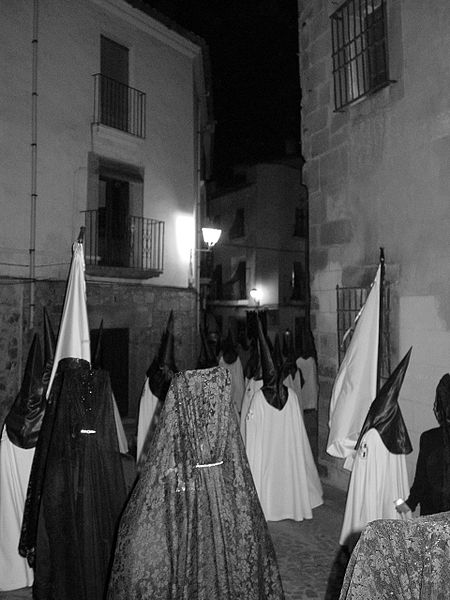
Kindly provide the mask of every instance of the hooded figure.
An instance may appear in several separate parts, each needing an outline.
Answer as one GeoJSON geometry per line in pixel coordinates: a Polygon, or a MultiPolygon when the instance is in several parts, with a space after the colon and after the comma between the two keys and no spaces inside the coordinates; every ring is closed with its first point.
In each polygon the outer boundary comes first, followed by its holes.
{"type": "Polygon", "coordinates": [[[42,360],[39,338],[36,334],[31,345],[20,390],[6,418],[0,450],[0,590],[16,589],[33,585],[33,574],[25,558],[21,557],[18,550],[26,496],[33,459],[46,407],[46,393],[53,364],[56,342],[52,327],[45,307],[43,312],[44,328],[44,359],[42,360]]]}
{"type": "Polygon", "coordinates": [[[259,342],[261,355],[263,386],[254,393],[244,424],[246,449],[255,484],[266,519],[275,521],[285,519],[301,520],[312,517],[312,509],[322,504],[322,489],[308,439],[297,397],[294,391],[283,384],[281,373],[276,370],[261,324],[258,319],[259,342]]]}
{"type": "Polygon", "coordinates": [[[420,515],[427,515],[450,510],[450,374],[446,373],[437,384],[434,406],[434,413],[440,426],[421,433],[419,452],[414,481],[403,509],[414,510],[420,503],[420,515]]]}
{"type": "Polygon", "coordinates": [[[38,436],[45,406],[45,397],[42,384],[42,374],[43,366],[39,338],[35,333],[29,352],[20,390],[7,416],[2,433],[0,448],[0,590],[5,591],[31,586],[33,582],[33,573],[25,559],[19,555],[18,549],[28,481],[34,455],[34,449],[38,436]]]}
{"type": "Polygon", "coordinates": [[[106,371],[91,369],[88,361],[80,358],[65,358],[60,360],[49,396],[33,463],[19,549],[34,568],[33,599],[38,600],[103,600],[116,527],[126,499],[126,491],[114,419],[113,400],[109,377],[106,371]]]}
{"type": "Polygon", "coordinates": [[[318,403],[319,389],[316,353],[313,337],[311,331],[304,329],[302,338],[303,340],[300,354],[296,360],[297,367],[301,373],[303,381],[301,399],[303,410],[317,409],[318,403]]]}
{"type": "Polygon", "coordinates": [[[138,463],[141,459],[141,456],[144,449],[149,444],[151,435],[154,432],[161,409],[168,391],[173,374],[178,370],[175,363],[174,352],[174,320],[173,311],[171,311],[168,320],[165,331],[162,336],[158,353],[154,358],[147,371],[140,401],[137,432],[137,454],[136,459],[138,463]]]}
{"type": "Polygon", "coordinates": [[[301,371],[298,368],[296,363],[294,346],[292,332],[287,328],[283,335],[283,354],[285,358],[282,365],[283,375],[283,383],[288,387],[292,388],[296,394],[298,398],[301,410],[303,411],[302,396],[303,398],[302,389],[304,382],[301,371]]]}
{"type": "Polygon", "coordinates": [[[250,406],[255,392],[260,389],[263,385],[261,364],[259,348],[259,343],[256,338],[252,338],[250,344],[250,356],[245,369],[245,386],[241,409],[241,434],[245,444],[246,440],[246,423],[250,406]]]}
{"type": "Polygon", "coordinates": [[[239,414],[240,414],[242,405],[245,388],[244,375],[241,361],[236,350],[231,331],[229,329],[227,338],[224,341],[222,345],[222,354],[219,359],[219,365],[228,369],[231,374],[231,392],[233,401],[239,414]]]}
{"type": "Polygon", "coordinates": [[[281,600],[284,596],[271,538],[259,503],[239,431],[236,412],[232,403],[230,374],[222,367],[177,373],[172,380],[157,429],[139,479],[121,519],[107,600],[134,600],[149,598],[240,600],[281,600]]]}
{"type": "Polygon", "coordinates": [[[380,390],[370,407],[355,448],[357,451],[351,474],[342,529],[339,543],[352,549],[358,536],[367,523],[376,519],[394,519],[402,518],[396,510],[395,501],[406,497],[409,489],[405,455],[411,452],[412,448],[398,402],[398,397],[409,362],[412,348],[410,349],[380,390]]]}
{"type": "Polygon", "coordinates": [[[218,366],[218,361],[211,344],[208,341],[203,327],[200,327],[200,334],[201,348],[199,356],[197,362],[197,369],[211,368],[214,366],[218,366]]]}

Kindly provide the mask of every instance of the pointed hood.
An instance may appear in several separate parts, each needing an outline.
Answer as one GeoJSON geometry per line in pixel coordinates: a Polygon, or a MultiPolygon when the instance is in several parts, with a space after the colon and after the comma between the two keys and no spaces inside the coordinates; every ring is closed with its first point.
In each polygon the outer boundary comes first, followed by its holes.
{"type": "Polygon", "coordinates": [[[56,337],[47,311],[44,306],[43,312],[44,334],[44,361],[43,365],[42,382],[46,391],[48,385],[53,366],[56,347],[56,337]]]}
{"type": "Polygon", "coordinates": [[[101,362],[102,348],[103,326],[103,319],[102,319],[98,330],[95,348],[94,352],[92,356],[92,369],[98,369],[102,368],[101,362]]]}
{"type": "Polygon", "coordinates": [[[264,334],[262,324],[258,317],[258,332],[262,372],[263,384],[262,390],[266,400],[270,405],[279,410],[283,408],[287,401],[288,393],[286,386],[283,385],[275,367],[267,340],[264,334]]]}
{"type": "Polygon", "coordinates": [[[246,323],[247,337],[250,341],[258,338],[258,334],[257,315],[256,311],[246,311],[246,323]]]}
{"type": "Polygon", "coordinates": [[[245,366],[244,375],[246,379],[252,379],[259,380],[262,378],[260,358],[258,339],[252,337],[250,344],[250,355],[245,366]]]}
{"type": "Polygon", "coordinates": [[[171,311],[168,320],[165,331],[162,335],[159,350],[147,371],[148,383],[152,394],[158,398],[162,402],[164,401],[174,373],[178,371],[175,364],[174,353],[174,322],[173,311],[171,311]]]}
{"type": "Polygon", "coordinates": [[[162,340],[159,354],[160,360],[160,365],[163,365],[170,369],[174,373],[178,371],[175,363],[174,350],[175,341],[174,334],[174,317],[172,309],[171,311],[168,320],[165,333],[162,340]]]}
{"type": "Polygon", "coordinates": [[[218,361],[211,348],[206,338],[205,333],[202,327],[200,327],[201,348],[197,363],[197,369],[211,368],[218,365],[218,361]]]}
{"type": "Polygon", "coordinates": [[[283,356],[281,351],[281,347],[278,332],[275,336],[275,338],[273,346],[273,352],[272,354],[275,367],[277,371],[277,372],[281,372],[281,370],[283,366],[284,361],[283,356]]]}
{"type": "Polygon", "coordinates": [[[412,451],[412,447],[408,433],[398,402],[398,398],[407,368],[409,363],[412,346],[378,393],[370,408],[362,428],[355,448],[358,449],[360,443],[363,436],[369,429],[374,428],[378,431],[386,448],[393,454],[408,454],[412,451]]]}
{"type": "Polygon", "coordinates": [[[231,330],[229,328],[228,334],[222,344],[222,356],[224,361],[228,364],[232,364],[236,361],[238,356],[234,342],[231,330]]]}
{"type": "Polygon", "coordinates": [[[285,379],[289,374],[294,378],[297,372],[296,358],[295,355],[294,344],[292,332],[287,328],[283,334],[283,354],[285,358],[283,365],[283,374],[285,379]]]}
{"type": "Polygon", "coordinates": [[[22,382],[20,390],[5,420],[5,424],[9,439],[17,446],[26,449],[32,448],[36,445],[45,409],[46,402],[42,382],[43,363],[40,344],[38,335],[35,334],[29,351],[22,382]]]}

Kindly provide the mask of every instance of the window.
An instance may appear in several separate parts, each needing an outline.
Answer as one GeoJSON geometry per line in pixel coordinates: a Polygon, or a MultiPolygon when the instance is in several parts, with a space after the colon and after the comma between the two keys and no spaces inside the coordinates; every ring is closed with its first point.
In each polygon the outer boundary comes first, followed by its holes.
{"type": "Polygon", "coordinates": [[[386,0],[347,0],[340,8],[331,15],[332,49],[335,109],[340,110],[356,100],[389,84],[386,6],[386,0]]]}
{"type": "Polygon", "coordinates": [[[307,282],[306,273],[303,266],[301,262],[294,262],[292,267],[291,282],[291,300],[298,301],[306,301],[306,284],[307,282]]]}
{"type": "MultiPolygon", "coordinates": [[[[352,336],[356,317],[366,300],[369,290],[365,288],[349,287],[342,287],[336,286],[337,313],[338,357],[339,366],[344,357],[352,336]]],[[[380,376],[383,382],[390,376],[390,333],[391,291],[389,283],[385,281],[383,288],[383,295],[381,345],[381,363],[380,376]]]]}
{"type": "Polygon", "coordinates": [[[108,267],[138,270],[143,273],[134,273],[135,277],[146,276],[144,277],[156,276],[163,272],[164,231],[164,223],[150,218],[143,217],[143,170],[132,165],[106,159],[91,152],[89,156],[88,210],[84,211],[86,230],[86,264],[104,268],[108,267]]]}
{"type": "Polygon", "coordinates": [[[232,225],[229,231],[229,238],[232,239],[243,237],[245,236],[245,212],[243,208],[236,209],[234,220],[232,225]]]}
{"type": "Polygon", "coordinates": [[[232,259],[231,270],[232,268],[232,275],[230,279],[223,284],[222,291],[224,300],[236,300],[247,299],[246,272],[246,261],[239,259],[232,259]]]}
{"type": "Polygon", "coordinates": [[[144,93],[129,86],[129,48],[101,35],[100,54],[100,73],[95,75],[95,109],[94,122],[118,129],[141,138],[145,137],[145,105],[146,97],[144,93]]]}
{"type": "MultiPolygon", "coordinates": [[[[101,368],[106,370],[110,373],[111,384],[119,411],[122,417],[127,416],[128,412],[128,388],[129,376],[128,378],[129,364],[128,358],[129,352],[129,329],[107,328],[102,330],[101,338],[100,351],[98,358],[98,362],[101,368]]],[[[90,331],[91,343],[91,347],[98,343],[99,330],[95,329],[90,331]]]]}
{"type": "Polygon", "coordinates": [[[295,210],[294,231],[293,235],[296,237],[307,238],[307,210],[305,206],[300,208],[296,208],[295,210]]]}

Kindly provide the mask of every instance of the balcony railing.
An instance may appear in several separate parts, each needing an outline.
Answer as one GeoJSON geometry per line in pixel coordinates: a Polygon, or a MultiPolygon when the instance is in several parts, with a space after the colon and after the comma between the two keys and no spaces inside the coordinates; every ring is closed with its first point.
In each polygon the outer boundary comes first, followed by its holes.
{"type": "Polygon", "coordinates": [[[98,125],[100,124],[115,128],[141,138],[145,138],[146,97],[145,93],[115,80],[100,74],[94,74],[94,80],[95,84],[94,91],[94,123],[98,125]]]}
{"type": "Polygon", "coordinates": [[[93,210],[82,211],[85,216],[86,233],[85,238],[85,256],[86,266],[107,267],[133,269],[148,277],[160,275],[163,271],[164,243],[164,222],[142,217],[129,216],[124,219],[115,218],[114,213],[103,208],[93,210]]]}

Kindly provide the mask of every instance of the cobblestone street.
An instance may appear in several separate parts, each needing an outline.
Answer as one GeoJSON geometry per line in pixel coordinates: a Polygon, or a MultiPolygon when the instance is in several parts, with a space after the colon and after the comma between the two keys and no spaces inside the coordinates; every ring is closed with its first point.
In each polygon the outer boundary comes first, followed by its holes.
{"type": "MultiPolygon", "coordinates": [[[[345,494],[340,491],[324,486],[324,504],[313,511],[313,519],[300,522],[296,522],[288,520],[277,522],[270,522],[269,527],[276,550],[285,592],[286,600],[304,600],[308,599],[333,600],[338,599],[339,577],[342,569],[336,568],[336,558],[339,550],[338,541],[345,502],[345,494]]],[[[0,600],[31,600],[31,590],[26,589],[13,592],[0,592],[0,600]]]]}

